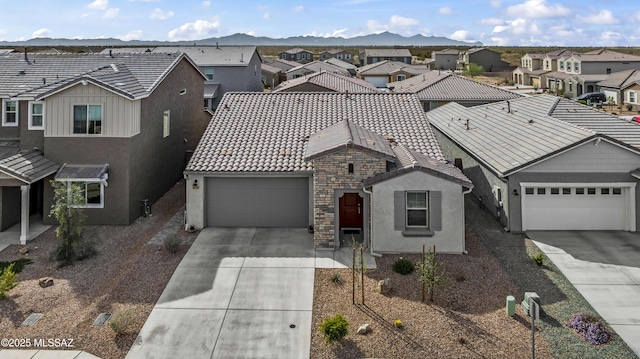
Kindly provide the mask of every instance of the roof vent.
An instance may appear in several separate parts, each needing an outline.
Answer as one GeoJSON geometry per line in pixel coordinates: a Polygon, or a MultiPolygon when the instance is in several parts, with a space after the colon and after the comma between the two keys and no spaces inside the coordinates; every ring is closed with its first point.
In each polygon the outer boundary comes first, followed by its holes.
{"type": "Polygon", "coordinates": [[[119,72],[119,70],[116,64],[110,64],[110,65],[114,72],[119,72]]]}
{"type": "Polygon", "coordinates": [[[21,75],[25,75],[26,73],[26,71],[24,70],[19,70],[18,74],[21,75]]]}

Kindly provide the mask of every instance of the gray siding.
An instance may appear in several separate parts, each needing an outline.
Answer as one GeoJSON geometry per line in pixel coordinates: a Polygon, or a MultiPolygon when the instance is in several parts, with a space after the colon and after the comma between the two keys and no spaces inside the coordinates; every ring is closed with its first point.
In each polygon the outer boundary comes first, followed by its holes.
{"type": "Polygon", "coordinates": [[[635,61],[631,61],[625,62],[618,61],[614,62],[580,62],[580,74],[607,74],[607,69],[611,69],[611,72],[617,72],[632,69],[636,69],[640,68],[640,62],[635,61]]]}
{"type": "MultiPolygon", "coordinates": [[[[207,82],[220,84],[217,97],[213,101],[213,109],[215,109],[225,93],[242,91],[251,92],[261,92],[265,90],[262,81],[262,75],[260,58],[256,51],[246,66],[214,66],[214,80],[207,82]]],[[[202,95],[205,93],[203,89],[202,95]]],[[[204,73],[204,66],[202,70],[204,73]]]]}
{"type": "MultiPolygon", "coordinates": [[[[411,252],[416,253],[421,252],[423,243],[428,247],[436,245],[437,251],[443,253],[462,253],[465,249],[464,242],[464,213],[462,187],[458,184],[435,177],[419,171],[415,171],[374,185],[371,208],[373,251],[382,253],[386,252],[403,253],[411,252]],[[440,207],[430,209],[430,211],[440,211],[441,229],[434,228],[433,236],[415,237],[404,237],[401,230],[395,227],[394,192],[418,190],[441,192],[440,206],[434,198],[430,198],[430,205],[440,207]]],[[[430,220],[436,225],[436,216],[432,215],[430,220]]]]}

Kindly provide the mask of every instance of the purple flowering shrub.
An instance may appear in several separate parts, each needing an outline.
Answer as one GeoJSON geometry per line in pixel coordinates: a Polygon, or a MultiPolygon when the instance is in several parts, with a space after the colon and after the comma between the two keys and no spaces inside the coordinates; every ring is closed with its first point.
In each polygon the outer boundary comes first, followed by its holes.
{"type": "Polygon", "coordinates": [[[594,316],[590,314],[581,314],[574,314],[567,325],[573,329],[592,345],[599,345],[607,343],[610,339],[611,336],[604,324],[594,316]]]}

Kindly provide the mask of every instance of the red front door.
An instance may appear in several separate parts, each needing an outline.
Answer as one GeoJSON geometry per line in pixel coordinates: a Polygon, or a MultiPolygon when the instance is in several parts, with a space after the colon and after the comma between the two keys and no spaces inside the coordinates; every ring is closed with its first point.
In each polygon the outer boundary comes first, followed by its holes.
{"type": "Polygon", "coordinates": [[[341,197],[339,199],[339,225],[340,229],[347,227],[354,228],[363,228],[363,198],[357,193],[346,193],[341,197]]]}

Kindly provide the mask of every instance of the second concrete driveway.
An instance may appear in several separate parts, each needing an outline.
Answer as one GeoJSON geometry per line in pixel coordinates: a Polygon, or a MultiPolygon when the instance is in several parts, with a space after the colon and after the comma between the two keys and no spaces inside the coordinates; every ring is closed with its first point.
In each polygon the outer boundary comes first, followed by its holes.
{"type": "Polygon", "coordinates": [[[618,334],[636,354],[640,356],[640,300],[640,250],[640,234],[617,231],[527,231],[527,234],[552,261],[579,292],[618,334]]]}
{"type": "MultiPolygon", "coordinates": [[[[128,359],[137,358],[153,359],[170,358],[308,358],[310,353],[311,325],[315,268],[332,268],[348,266],[348,255],[339,251],[315,251],[313,244],[313,236],[304,229],[206,228],[199,235],[177,268],[127,356],[128,359]]],[[[375,268],[375,261],[369,257],[366,267],[375,268]]]]}

